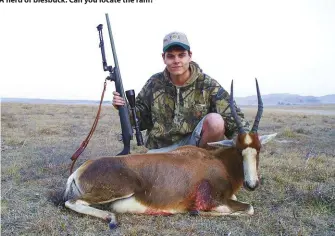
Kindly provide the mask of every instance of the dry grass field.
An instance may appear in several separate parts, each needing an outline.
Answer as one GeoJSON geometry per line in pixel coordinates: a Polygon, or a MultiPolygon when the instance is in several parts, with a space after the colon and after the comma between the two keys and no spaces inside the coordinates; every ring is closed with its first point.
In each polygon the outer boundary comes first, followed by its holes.
{"type": "MultiPolygon", "coordinates": [[[[49,192],[63,188],[69,173],[70,157],[87,135],[95,118],[97,106],[73,105],[43,105],[3,103],[1,109],[1,235],[172,235],[335,235],[335,116],[283,112],[273,108],[265,108],[259,129],[260,134],[278,133],[276,140],[262,148],[260,169],[261,175],[261,185],[255,192],[248,192],[242,189],[237,196],[239,200],[251,203],[256,211],[253,217],[211,217],[182,215],[168,216],[146,216],[125,214],[117,216],[121,226],[111,232],[106,223],[96,218],[78,214],[70,210],[55,206],[49,199],[49,192]]],[[[118,142],[116,136],[120,129],[117,113],[111,106],[104,106],[102,112],[102,116],[90,143],[78,160],[76,166],[92,157],[115,154],[121,150],[122,143],[118,142]]],[[[245,109],[247,119],[253,121],[255,113],[254,109],[245,109]]],[[[145,148],[133,146],[133,152],[145,152],[145,148]]],[[[335,106],[328,108],[335,110],[335,106]]]]}

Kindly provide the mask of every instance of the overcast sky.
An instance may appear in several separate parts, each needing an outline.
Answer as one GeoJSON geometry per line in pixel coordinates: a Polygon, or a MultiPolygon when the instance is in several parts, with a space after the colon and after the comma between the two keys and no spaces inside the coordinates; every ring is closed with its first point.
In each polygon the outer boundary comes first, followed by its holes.
{"type": "MultiPolygon", "coordinates": [[[[109,14],[125,90],[134,89],[137,94],[151,75],[163,70],[165,66],[161,57],[163,36],[172,31],[180,31],[187,34],[193,53],[193,60],[197,62],[204,72],[220,82],[223,87],[227,89],[234,78],[236,96],[246,96],[255,94],[254,77],[258,78],[262,94],[281,93],[320,96],[335,93],[335,1],[329,0],[234,1],[216,0],[152,0],[154,3],[136,3],[82,4],[14,3],[8,4],[0,3],[0,61],[1,97],[49,98],[56,99],[100,99],[104,79],[109,74],[102,70],[101,55],[99,47],[99,39],[96,27],[100,23],[104,24],[104,34],[108,65],[113,63],[105,17],[105,13],[109,14]]],[[[114,83],[108,83],[106,100],[111,100],[114,83]]]]}

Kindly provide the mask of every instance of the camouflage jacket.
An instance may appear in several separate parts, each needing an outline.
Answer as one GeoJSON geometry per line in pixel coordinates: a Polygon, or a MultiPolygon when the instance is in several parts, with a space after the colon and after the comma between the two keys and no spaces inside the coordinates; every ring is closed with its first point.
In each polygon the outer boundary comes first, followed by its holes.
{"type": "MultiPolygon", "coordinates": [[[[136,106],[137,114],[141,130],[147,130],[147,139],[145,144],[147,148],[154,149],[168,146],[177,142],[192,133],[198,123],[211,110],[210,101],[211,95],[215,95],[217,112],[221,114],[225,121],[225,136],[230,139],[237,130],[236,124],[231,116],[229,106],[229,93],[223,89],[217,81],[204,74],[195,62],[190,62],[191,76],[184,86],[177,86],[173,84],[169,78],[169,73],[166,68],[163,72],[153,75],[146,83],[136,98],[136,106]]],[[[249,130],[249,123],[244,119],[244,115],[237,106],[237,112],[246,130],[249,130]]]]}

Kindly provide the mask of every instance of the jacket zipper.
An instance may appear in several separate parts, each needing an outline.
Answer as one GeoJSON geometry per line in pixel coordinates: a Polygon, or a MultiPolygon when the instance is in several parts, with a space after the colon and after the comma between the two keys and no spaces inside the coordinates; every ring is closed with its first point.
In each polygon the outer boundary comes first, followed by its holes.
{"type": "Polygon", "coordinates": [[[180,88],[178,87],[176,88],[177,92],[176,106],[176,110],[179,115],[179,98],[180,88]]]}

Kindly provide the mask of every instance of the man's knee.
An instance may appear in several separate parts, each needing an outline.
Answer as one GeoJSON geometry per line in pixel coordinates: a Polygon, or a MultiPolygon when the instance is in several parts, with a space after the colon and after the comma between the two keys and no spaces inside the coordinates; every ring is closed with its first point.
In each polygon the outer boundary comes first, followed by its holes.
{"type": "Polygon", "coordinates": [[[214,113],[210,113],[205,117],[204,122],[202,128],[202,135],[198,146],[200,147],[207,148],[211,148],[206,144],[209,142],[213,142],[218,141],[224,139],[225,127],[224,129],[225,124],[223,119],[220,114],[214,113]]]}
{"type": "Polygon", "coordinates": [[[224,127],[225,125],[224,121],[221,115],[217,113],[211,113],[207,115],[204,121],[203,127],[203,131],[208,132],[220,133],[224,133],[225,131],[224,127]]]}

